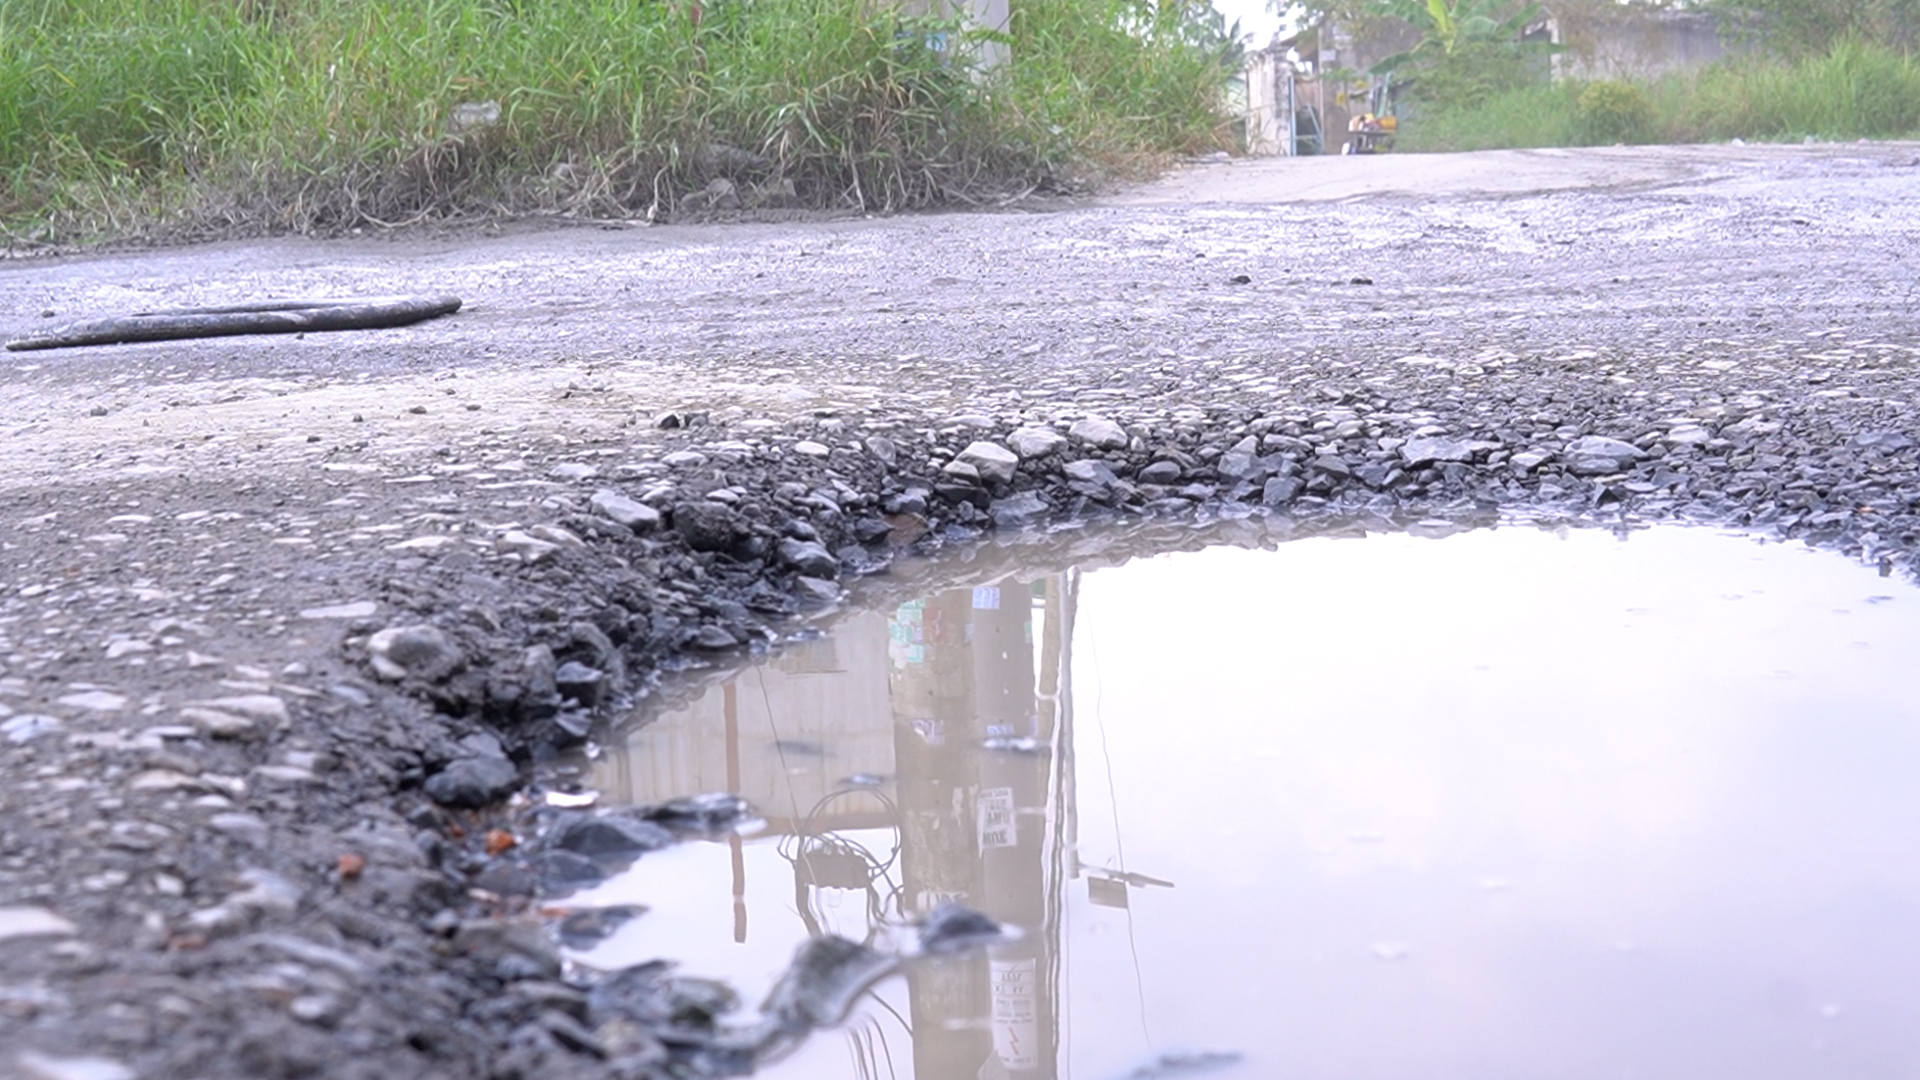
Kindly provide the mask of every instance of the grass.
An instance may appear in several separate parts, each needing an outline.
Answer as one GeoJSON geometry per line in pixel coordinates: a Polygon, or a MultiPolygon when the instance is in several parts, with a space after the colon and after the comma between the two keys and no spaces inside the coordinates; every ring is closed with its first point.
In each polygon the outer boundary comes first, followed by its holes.
{"type": "Polygon", "coordinates": [[[1909,137],[1920,133],[1920,58],[1887,47],[1843,40],[1825,54],[1797,61],[1750,56],[1642,84],[1610,83],[1527,85],[1492,94],[1469,107],[1428,106],[1402,126],[1401,148],[1412,150],[1460,150],[1630,143],[1684,143],[1741,139],[1756,141],[1842,140],[1909,137]]]}
{"type": "Polygon", "coordinates": [[[364,225],[497,213],[559,213],[622,217],[673,212],[719,177],[747,204],[891,210],[990,197],[1220,145],[1220,92],[1229,75],[1217,50],[1194,43],[1185,7],[1142,0],[1016,0],[1009,34],[995,39],[1015,60],[987,74],[970,61],[988,38],[951,20],[912,16],[875,0],[0,0],[0,229],[44,243],[126,235],[336,231],[364,225]]]}

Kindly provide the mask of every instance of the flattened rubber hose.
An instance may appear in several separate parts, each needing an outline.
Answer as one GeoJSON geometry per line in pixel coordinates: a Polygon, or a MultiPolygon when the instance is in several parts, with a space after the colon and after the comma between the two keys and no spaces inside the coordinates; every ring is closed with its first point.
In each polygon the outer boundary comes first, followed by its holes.
{"type": "Polygon", "coordinates": [[[332,300],[286,300],[213,307],[171,309],[71,323],[8,340],[5,348],[18,351],[252,334],[285,333],[397,327],[456,312],[463,304],[459,297],[444,295],[332,300]]]}

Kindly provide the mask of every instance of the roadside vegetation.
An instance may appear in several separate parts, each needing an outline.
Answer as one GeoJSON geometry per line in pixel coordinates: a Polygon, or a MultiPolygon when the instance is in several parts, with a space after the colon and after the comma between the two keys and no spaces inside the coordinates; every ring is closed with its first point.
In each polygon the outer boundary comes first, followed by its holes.
{"type": "MultiPolygon", "coordinates": [[[[1723,141],[1785,141],[1915,137],[1920,129],[1920,0],[1712,0],[1684,5],[1674,0],[1624,0],[1636,9],[1715,9],[1736,46],[1727,59],[1698,69],[1645,79],[1549,81],[1549,55],[1559,47],[1521,39],[1521,29],[1546,14],[1541,4],[1503,0],[1334,0],[1293,6],[1306,21],[1334,20],[1364,35],[1389,19],[1409,27],[1418,46],[1382,61],[1373,71],[1406,83],[1398,145],[1402,150],[1468,150],[1497,148],[1723,141]]],[[[1619,11],[1623,0],[1559,0],[1551,6],[1563,13],[1591,9],[1619,11]]]]}
{"type": "Polygon", "coordinates": [[[1826,53],[1793,59],[1774,56],[1746,57],[1651,81],[1538,82],[1496,89],[1477,99],[1458,104],[1425,102],[1415,121],[1404,125],[1400,147],[1411,150],[1465,150],[1495,148],[1727,141],[1790,141],[1912,137],[1920,133],[1920,58],[1889,47],[1850,39],[1836,44],[1826,53]]]}
{"type": "Polygon", "coordinates": [[[883,211],[1057,190],[1225,144],[1222,91],[1239,64],[1231,36],[1203,0],[1015,0],[1008,34],[991,34],[873,0],[0,0],[0,225],[10,246],[114,237],[316,232],[496,213],[632,218],[705,210],[789,207],[883,211]],[[990,68],[980,60],[995,49],[1011,58],[990,68]]]}

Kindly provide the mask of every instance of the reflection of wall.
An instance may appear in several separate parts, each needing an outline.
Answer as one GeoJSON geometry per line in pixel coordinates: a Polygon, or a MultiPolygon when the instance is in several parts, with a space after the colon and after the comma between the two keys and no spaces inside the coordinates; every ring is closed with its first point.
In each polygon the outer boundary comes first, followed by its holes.
{"type": "MultiPolygon", "coordinates": [[[[880,613],[861,613],[838,622],[831,637],[792,646],[683,708],[663,715],[628,735],[628,753],[607,756],[595,765],[595,782],[612,797],[645,804],[692,792],[732,790],[744,797],[779,829],[805,814],[842,779],[861,773],[890,778],[895,773],[887,678],[888,660],[887,617],[880,613]],[[737,730],[738,781],[729,782],[727,731],[737,730]]],[[[851,816],[870,818],[883,809],[876,799],[854,794],[835,801],[830,809],[840,820],[828,827],[852,827],[851,816]]]]}
{"type": "MultiPolygon", "coordinates": [[[[807,833],[792,849],[796,861],[795,906],[814,928],[816,903],[865,885],[816,868],[838,856],[822,833],[870,828],[899,829],[898,916],[922,916],[943,901],[958,900],[1025,929],[1022,941],[984,953],[909,968],[916,1080],[969,1080],[998,1074],[1043,1080],[1056,1074],[1059,906],[1064,866],[1061,740],[1056,740],[1071,599],[1061,577],[1037,586],[1012,580],[956,590],[839,622],[828,639],[791,648],[710,690],[697,701],[637,729],[596,765],[596,783],[613,798],[645,803],[704,790],[732,790],[746,797],[777,833],[807,833]],[[894,806],[868,791],[849,791],[838,782],[861,772],[880,779],[894,806]],[[997,750],[982,746],[990,739],[1017,743],[997,750]]],[[[736,941],[747,940],[745,865],[735,853],[736,941]]],[[[875,881],[872,901],[879,904],[892,886],[875,881]]]]}

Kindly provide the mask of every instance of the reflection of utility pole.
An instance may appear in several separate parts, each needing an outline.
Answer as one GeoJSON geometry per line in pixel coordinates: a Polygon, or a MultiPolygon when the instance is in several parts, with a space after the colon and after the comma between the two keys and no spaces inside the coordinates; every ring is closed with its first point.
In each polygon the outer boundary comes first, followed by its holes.
{"type": "Polygon", "coordinates": [[[923,1080],[974,1080],[979,1076],[1010,1075],[1046,1080],[1058,1074],[1059,939],[1065,863],[1060,762],[1065,653],[1071,634],[1071,588],[1057,576],[1036,587],[1016,582],[952,590],[903,607],[895,614],[893,685],[898,782],[903,832],[902,875],[908,901],[923,911],[943,900],[961,900],[1026,931],[1023,940],[978,955],[912,966],[908,974],[913,1011],[915,1074],[923,1080]]]}
{"type": "Polygon", "coordinates": [[[1051,960],[1044,978],[1045,991],[1056,1006],[1051,1010],[1051,1036],[1057,1060],[1062,1051],[1060,1024],[1065,989],[1063,976],[1064,893],[1068,882],[1078,874],[1078,818],[1074,754],[1074,719],[1072,689],[1072,644],[1075,628],[1080,571],[1072,570],[1046,578],[1043,608],[1043,631],[1040,651],[1040,670],[1036,698],[1042,726],[1051,730],[1052,794],[1049,822],[1055,834],[1049,847],[1047,913],[1043,931],[1051,944],[1051,960]]]}
{"type": "Polygon", "coordinates": [[[976,821],[982,879],[978,905],[992,916],[1027,929],[1022,941],[994,949],[988,959],[994,1055],[1007,1072],[1048,1078],[1055,1075],[1053,986],[1046,979],[1058,950],[1048,910],[1047,850],[1053,825],[1048,815],[1053,734],[1050,723],[1043,729],[1036,698],[1032,590],[1010,581],[985,596],[975,589],[973,651],[977,684],[1000,691],[996,700],[982,700],[977,712],[978,738],[1000,748],[979,752],[976,821]]]}
{"type": "MultiPolygon", "coordinates": [[[[739,741],[738,701],[736,680],[729,679],[723,686],[724,731],[726,743],[726,767],[727,791],[738,793],[741,783],[739,741]]],[[[742,837],[738,831],[730,831],[728,839],[731,857],[733,911],[734,917],[734,942],[745,943],[747,931],[747,909],[745,901],[745,869],[742,837]]]]}

